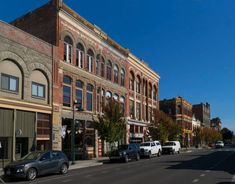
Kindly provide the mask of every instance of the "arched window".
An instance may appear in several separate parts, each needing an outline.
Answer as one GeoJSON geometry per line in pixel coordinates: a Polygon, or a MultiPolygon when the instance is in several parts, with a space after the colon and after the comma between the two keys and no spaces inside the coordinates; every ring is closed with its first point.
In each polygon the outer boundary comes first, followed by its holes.
{"type": "Polygon", "coordinates": [[[87,111],[92,111],[93,107],[93,86],[91,84],[87,84],[87,111]]]}
{"type": "Polygon", "coordinates": [[[71,95],[72,83],[72,79],[68,76],[64,76],[63,81],[63,106],[65,106],[70,107],[71,105],[71,95]]]}
{"type": "Polygon", "coordinates": [[[107,91],[106,94],[106,98],[108,99],[112,97],[112,93],[109,91],[107,91]]]}
{"type": "Polygon", "coordinates": [[[124,114],[125,108],[125,97],[121,96],[120,99],[120,112],[124,114]]]}
{"type": "Polygon", "coordinates": [[[64,61],[71,63],[72,63],[72,47],[73,43],[72,39],[68,36],[67,35],[64,39],[64,61]]]}
{"type": "Polygon", "coordinates": [[[135,80],[133,72],[131,70],[130,74],[129,85],[129,89],[134,91],[134,82],[135,80]]]}
{"type": "Polygon", "coordinates": [[[112,66],[111,61],[108,61],[106,67],[106,72],[107,80],[110,80],[111,81],[112,70],[112,66]]]}
{"type": "Polygon", "coordinates": [[[31,89],[32,97],[35,98],[43,100],[47,100],[48,96],[48,82],[46,77],[42,72],[38,70],[34,70],[31,75],[30,77],[31,85],[31,89]]]}
{"type": "Polygon", "coordinates": [[[119,69],[117,65],[114,65],[114,82],[117,83],[119,82],[119,69]]]}
{"type": "Polygon", "coordinates": [[[84,58],[84,48],[82,44],[80,43],[77,44],[76,53],[76,66],[80,67],[78,68],[83,68],[84,58]]]}
{"type": "Polygon", "coordinates": [[[81,80],[77,80],[76,83],[76,98],[78,105],[79,109],[82,109],[83,105],[83,82],[81,80]]]}
{"type": "Polygon", "coordinates": [[[125,86],[125,73],[124,69],[121,69],[121,86],[125,86]]]}
{"type": "Polygon", "coordinates": [[[90,49],[88,49],[87,54],[87,68],[89,72],[93,72],[93,62],[94,54],[92,50],[90,49]]]}
{"type": "Polygon", "coordinates": [[[118,94],[114,94],[113,97],[114,100],[117,101],[119,100],[119,98],[118,94]]]}
{"type": "Polygon", "coordinates": [[[101,60],[101,56],[99,53],[96,58],[96,74],[98,77],[99,73],[99,68],[101,60]]]}
{"type": "Polygon", "coordinates": [[[141,89],[140,85],[141,86],[140,78],[141,77],[137,76],[136,85],[136,92],[140,94],[141,89]]]}
{"type": "Polygon", "coordinates": [[[100,65],[101,69],[101,75],[100,73],[101,77],[105,77],[105,61],[103,57],[101,57],[100,65]]]}
{"type": "Polygon", "coordinates": [[[151,98],[152,98],[152,87],[151,83],[149,83],[148,92],[148,97],[151,98]]]}

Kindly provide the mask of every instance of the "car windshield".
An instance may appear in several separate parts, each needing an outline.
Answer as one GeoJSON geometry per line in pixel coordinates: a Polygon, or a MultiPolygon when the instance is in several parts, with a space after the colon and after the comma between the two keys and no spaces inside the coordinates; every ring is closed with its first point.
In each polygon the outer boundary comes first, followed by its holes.
{"type": "Polygon", "coordinates": [[[217,141],[217,144],[222,144],[222,141],[217,141]]]}
{"type": "Polygon", "coordinates": [[[174,145],[173,142],[167,142],[163,145],[168,146],[173,146],[174,145]]]}
{"type": "Polygon", "coordinates": [[[139,146],[150,146],[150,143],[143,143],[139,146]]]}
{"type": "Polygon", "coordinates": [[[42,152],[31,152],[29,153],[20,159],[23,160],[35,160],[41,156],[42,154],[42,152]]]}
{"type": "Polygon", "coordinates": [[[124,150],[128,149],[128,145],[120,145],[118,148],[118,150],[124,150]]]}

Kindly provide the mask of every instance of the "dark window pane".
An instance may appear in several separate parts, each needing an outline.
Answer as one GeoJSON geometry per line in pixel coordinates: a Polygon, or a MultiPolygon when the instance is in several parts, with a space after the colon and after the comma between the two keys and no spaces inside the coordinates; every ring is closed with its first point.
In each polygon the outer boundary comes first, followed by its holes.
{"type": "Polygon", "coordinates": [[[88,111],[92,111],[92,94],[91,93],[87,93],[87,109],[88,111]]]}
{"type": "Polygon", "coordinates": [[[63,105],[65,106],[69,106],[70,107],[71,103],[70,105],[71,101],[71,87],[65,86],[63,86],[63,105]]]}

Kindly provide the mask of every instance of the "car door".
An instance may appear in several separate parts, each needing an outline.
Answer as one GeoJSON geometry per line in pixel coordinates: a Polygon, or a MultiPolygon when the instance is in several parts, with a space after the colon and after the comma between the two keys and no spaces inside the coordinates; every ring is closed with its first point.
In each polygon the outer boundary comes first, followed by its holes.
{"type": "Polygon", "coordinates": [[[59,151],[52,151],[51,153],[52,157],[51,161],[51,165],[53,172],[55,172],[59,170],[60,165],[59,164],[62,159],[61,155],[59,151]]]}
{"type": "Polygon", "coordinates": [[[130,158],[134,158],[135,156],[135,151],[134,146],[130,144],[128,148],[129,156],[130,158]]]}
{"type": "Polygon", "coordinates": [[[152,154],[156,154],[157,152],[156,146],[154,142],[152,142],[151,145],[151,152],[152,154]]]}
{"type": "Polygon", "coordinates": [[[47,152],[46,152],[43,154],[42,155],[39,159],[38,163],[39,173],[41,174],[45,174],[52,173],[53,171],[53,167],[52,167],[53,165],[51,161],[51,152],[49,151],[47,152]]]}

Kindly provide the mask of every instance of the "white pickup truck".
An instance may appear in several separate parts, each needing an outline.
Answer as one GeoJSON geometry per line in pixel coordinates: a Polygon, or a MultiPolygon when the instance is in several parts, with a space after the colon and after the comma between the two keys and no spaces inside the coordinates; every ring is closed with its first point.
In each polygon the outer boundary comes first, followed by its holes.
{"type": "Polygon", "coordinates": [[[150,158],[155,155],[160,156],[162,151],[162,149],[161,145],[159,141],[147,141],[149,142],[145,142],[141,144],[140,145],[140,155],[143,156],[141,157],[146,156],[150,158]]]}

